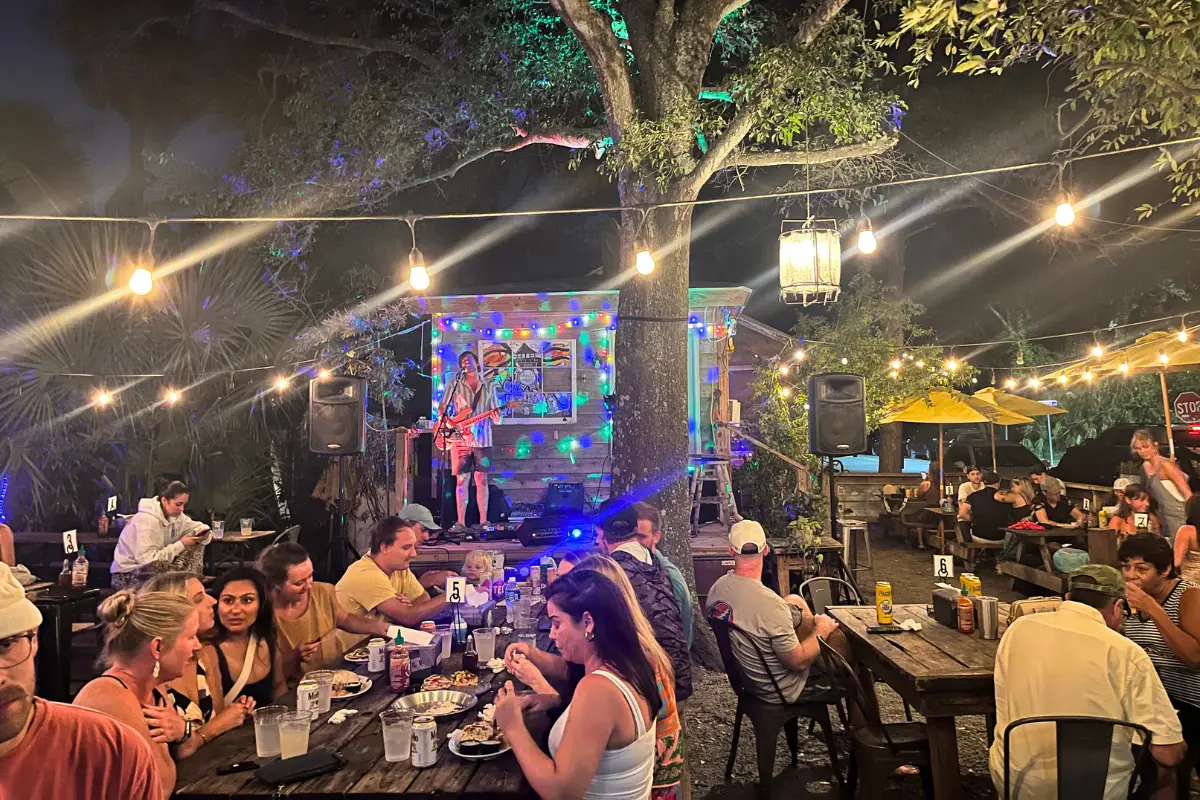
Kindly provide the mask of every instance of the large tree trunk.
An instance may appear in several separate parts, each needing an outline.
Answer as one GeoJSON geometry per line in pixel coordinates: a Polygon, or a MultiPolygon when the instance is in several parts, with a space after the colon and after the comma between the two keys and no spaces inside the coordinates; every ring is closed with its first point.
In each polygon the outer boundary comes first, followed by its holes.
{"type": "MultiPolygon", "coordinates": [[[[878,252],[876,257],[880,262],[879,267],[880,277],[886,285],[902,292],[906,265],[904,252],[906,241],[904,234],[897,232],[878,252]]],[[[880,426],[880,435],[878,473],[899,473],[903,471],[904,459],[903,423],[891,423],[880,426]]],[[[903,343],[903,331],[889,332],[890,337],[899,345],[903,343]]]]}
{"type": "MultiPolygon", "coordinates": [[[[690,537],[688,478],[688,281],[692,208],[658,209],[648,214],[639,234],[656,258],[656,269],[650,277],[632,273],[634,240],[638,233],[640,212],[626,213],[622,228],[622,248],[631,277],[621,286],[617,314],[614,391],[618,399],[613,421],[612,494],[617,497],[650,502],[662,511],[664,535],[660,547],[682,572],[695,594],[695,580],[690,537]]],[[[720,663],[700,608],[696,610],[695,655],[706,667],[720,663]]],[[[638,188],[622,185],[622,197],[637,196],[638,188]]]]}

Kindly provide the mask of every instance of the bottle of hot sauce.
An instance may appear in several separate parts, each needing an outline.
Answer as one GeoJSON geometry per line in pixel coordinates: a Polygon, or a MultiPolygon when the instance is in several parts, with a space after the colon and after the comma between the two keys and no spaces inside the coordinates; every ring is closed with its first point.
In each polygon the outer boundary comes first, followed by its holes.
{"type": "Polygon", "coordinates": [[[975,628],[974,615],[974,607],[967,590],[966,586],[962,586],[961,593],[957,606],[958,618],[958,629],[960,633],[967,634],[972,634],[975,628]]]}

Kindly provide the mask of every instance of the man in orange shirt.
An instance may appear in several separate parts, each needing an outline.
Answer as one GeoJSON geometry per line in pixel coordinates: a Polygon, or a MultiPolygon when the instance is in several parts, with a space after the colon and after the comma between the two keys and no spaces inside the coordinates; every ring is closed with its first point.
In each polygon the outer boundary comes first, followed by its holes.
{"type": "Polygon", "coordinates": [[[26,596],[7,565],[0,563],[0,798],[86,798],[90,800],[163,800],[158,771],[150,747],[136,732],[110,716],[84,708],[46,701],[34,696],[37,631],[43,617],[26,596]]]}

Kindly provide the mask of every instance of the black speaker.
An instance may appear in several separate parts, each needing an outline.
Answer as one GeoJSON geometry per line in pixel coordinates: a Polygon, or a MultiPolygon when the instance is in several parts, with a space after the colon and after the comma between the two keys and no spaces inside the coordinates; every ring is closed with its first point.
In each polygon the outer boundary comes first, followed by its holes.
{"type": "Polygon", "coordinates": [[[345,377],[332,377],[310,382],[309,411],[309,447],[311,451],[328,455],[358,454],[365,450],[366,379],[345,377]]]}
{"type": "Polygon", "coordinates": [[[867,441],[864,399],[865,395],[865,384],[862,376],[845,373],[824,373],[811,376],[808,382],[809,449],[812,454],[834,456],[858,454],[867,451],[867,441]]]}

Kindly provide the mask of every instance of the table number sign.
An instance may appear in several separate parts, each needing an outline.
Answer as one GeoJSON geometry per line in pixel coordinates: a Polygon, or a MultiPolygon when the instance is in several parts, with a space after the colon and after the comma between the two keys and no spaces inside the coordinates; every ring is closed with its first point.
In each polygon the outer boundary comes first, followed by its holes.
{"type": "Polygon", "coordinates": [[[107,500],[107,504],[106,511],[110,513],[117,511],[118,500],[118,496],[110,496],[107,500]]]}
{"type": "Polygon", "coordinates": [[[466,601],[466,578],[461,576],[457,577],[447,577],[446,590],[447,603],[461,603],[466,601]]]}
{"type": "Polygon", "coordinates": [[[933,557],[934,576],[940,578],[952,578],[954,575],[954,564],[952,555],[935,555],[933,557]]]}
{"type": "Polygon", "coordinates": [[[76,528],[63,532],[63,540],[64,552],[68,555],[72,555],[78,552],[77,532],[76,528]]]}

